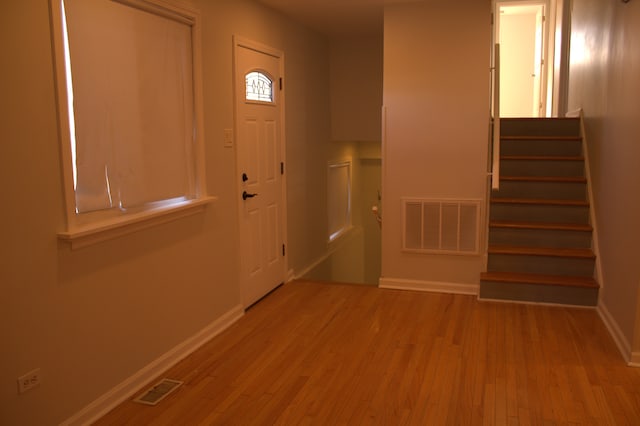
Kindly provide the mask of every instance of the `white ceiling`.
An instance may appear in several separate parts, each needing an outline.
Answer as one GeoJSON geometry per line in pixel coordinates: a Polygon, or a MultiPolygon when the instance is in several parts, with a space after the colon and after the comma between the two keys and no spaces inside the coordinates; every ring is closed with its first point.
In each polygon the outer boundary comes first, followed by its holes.
{"type": "Polygon", "coordinates": [[[408,3],[425,0],[256,0],[261,3],[279,11],[299,22],[330,37],[381,33],[383,26],[383,7],[389,4],[408,3]]]}

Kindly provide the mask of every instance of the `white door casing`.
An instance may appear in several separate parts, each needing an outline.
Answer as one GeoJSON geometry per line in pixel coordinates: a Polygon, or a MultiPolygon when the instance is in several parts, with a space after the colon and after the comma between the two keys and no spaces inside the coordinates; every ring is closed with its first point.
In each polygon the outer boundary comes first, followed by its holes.
{"type": "Polygon", "coordinates": [[[240,283],[243,307],[247,308],[285,281],[286,276],[285,225],[284,142],[282,129],[283,95],[281,80],[283,73],[283,53],[262,45],[235,37],[234,42],[235,69],[236,137],[237,195],[239,204],[240,266],[240,283]],[[259,72],[272,82],[272,101],[247,100],[246,75],[251,72],[259,72]]]}

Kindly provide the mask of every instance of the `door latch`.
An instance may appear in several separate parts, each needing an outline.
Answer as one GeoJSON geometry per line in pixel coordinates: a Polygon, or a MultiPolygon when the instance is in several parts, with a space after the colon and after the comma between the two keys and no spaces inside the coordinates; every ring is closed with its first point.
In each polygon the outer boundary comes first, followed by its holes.
{"type": "Polygon", "coordinates": [[[248,198],[252,198],[258,195],[257,193],[248,193],[247,191],[243,191],[242,196],[243,200],[247,200],[248,198]]]}

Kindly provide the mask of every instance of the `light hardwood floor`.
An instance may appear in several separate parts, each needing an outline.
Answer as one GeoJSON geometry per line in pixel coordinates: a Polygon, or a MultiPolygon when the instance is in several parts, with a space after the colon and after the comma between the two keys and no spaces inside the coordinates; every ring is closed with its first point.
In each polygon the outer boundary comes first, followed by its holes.
{"type": "Polygon", "coordinates": [[[302,424],[325,425],[473,425],[477,424],[498,425],[640,425],[640,369],[627,367],[596,312],[592,310],[476,301],[472,296],[385,290],[370,286],[319,283],[299,281],[286,284],[248,311],[242,319],[163,375],[186,383],[154,408],[127,401],[99,421],[97,425],[295,425],[302,424]]]}

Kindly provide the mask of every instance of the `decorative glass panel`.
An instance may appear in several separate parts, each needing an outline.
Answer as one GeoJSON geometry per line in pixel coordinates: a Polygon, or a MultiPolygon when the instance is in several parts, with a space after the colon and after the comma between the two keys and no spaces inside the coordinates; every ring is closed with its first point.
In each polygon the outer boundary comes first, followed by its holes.
{"type": "Polygon", "coordinates": [[[273,103],[273,81],[263,73],[254,71],[247,74],[245,78],[246,80],[246,100],[266,102],[273,103]]]}

